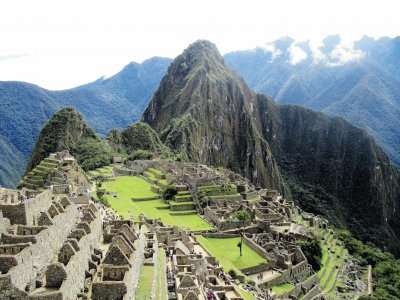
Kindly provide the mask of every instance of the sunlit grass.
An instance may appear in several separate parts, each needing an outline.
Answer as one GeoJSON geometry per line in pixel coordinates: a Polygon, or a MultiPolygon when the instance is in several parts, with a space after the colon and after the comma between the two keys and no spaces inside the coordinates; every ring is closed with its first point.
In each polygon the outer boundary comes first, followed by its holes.
{"type": "Polygon", "coordinates": [[[195,230],[205,230],[210,229],[213,227],[198,215],[183,215],[175,216],[170,214],[169,204],[164,203],[161,199],[146,201],[140,201],[134,202],[131,198],[138,198],[153,197],[159,195],[151,191],[151,184],[139,177],[135,176],[118,176],[112,181],[108,181],[103,183],[102,187],[108,191],[112,191],[117,193],[116,197],[106,195],[109,204],[121,215],[125,218],[130,218],[130,211],[134,214],[137,220],[139,214],[142,213],[149,218],[161,218],[164,223],[167,224],[179,226],[186,229],[195,230]],[[158,208],[166,208],[164,209],[156,209],[158,208]]]}
{"type": "Polygon", "coordinates": [[[268,261],[248,246],[243,241],[242,252],[243,256],[240,256],[239,247],[236,245],[240,242],[240,237],[230,238],[207,238],[200,235],[196,237],[200,243],[213,255],[214,255],[223,267],[226,272],[232,269],[236,271],[241,273],[240,269],[248,267],[257,265],[262,262],[266,262],[268,261]]]}

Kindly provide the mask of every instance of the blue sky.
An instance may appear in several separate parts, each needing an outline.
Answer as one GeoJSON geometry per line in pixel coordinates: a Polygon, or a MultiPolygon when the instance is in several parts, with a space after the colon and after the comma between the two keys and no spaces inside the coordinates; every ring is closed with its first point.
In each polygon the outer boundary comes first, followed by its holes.
{"type": "Polygon", "coordinates": [[[309,1],[283,0],[244,1],[206,0],[201,1],[181,0],[158,1],[154,0],[116,0],[112,1],[72,0],[3,0],[0,5],[0,80],[18,80],[31,82],[50,89],[60,89],[69,88],[95,80],[103,75],[111,76],[131,61],[142,61],[153,56],[175,57],[192,42],[198,39],[208,39],[215,43],[222,53],[243,49],[251,49],[283,36],[290,36],[298,40],[309,40],[318,41],[330,34],[341,34],[348,42],[364,35],[375,37],[384,36],[396,36],[400,27],[398,2],[391,0],[370,1],[316,0],[309,1]]]}

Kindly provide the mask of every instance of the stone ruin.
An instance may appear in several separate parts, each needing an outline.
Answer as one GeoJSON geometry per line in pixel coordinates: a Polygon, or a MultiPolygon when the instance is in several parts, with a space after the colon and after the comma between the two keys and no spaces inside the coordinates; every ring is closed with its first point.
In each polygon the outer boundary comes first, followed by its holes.
{"type": "MultiPolygon", "coordinates": [[[[75,176],[80,171],[68,153],[56,153],[49,158],[66,160],[74,166],[67,184],[53,184],[41,191],[26,189],[18,190],[0,189],[0,299],[125,299],[135,299],[143,266],[153,266],[165,271],[165,287],[175,299],[207,299],[210,292],[215,300],[238,300],[243,299],[237,290],[238,279],[232,279],[213,256],[198,242],[194,233],[172,226],[166,226],[159,220],[151,220],[141,215],[139,221],[119,219],[111,210],[91,202],[91,186],[84,175],[75,176]],[[167,262],[160,260],[160,249],[165,250],[167,262]]],[[[189,191],[198,212],[216,228],[202,234],[207,237],[234,237],[243,234],[244,243],[265,258],[267,262],[239,270],[254,281],[255,287],[247,287],[256,293],[282,283],[291,283],[295,286],[291,291],[275,297],[296,299],[300,294],[303,299],[327,299],[312,269],[302,251],[295,243],[297,239],[308,239],[313,236],[307,225],[326,230],[328,222],[320,217],[306,213],[284,198],[275,190],[256,188],[247,180],[229,170],[212,168],[200,164],[165,161],[149,161],[117,162],[113,174],[134,174],[140,176],[150,168],[156,167],[166,173],[158,177],[173,182],[178,190],[189,191]],[[241,229],[232,217],[236,212],[242,210],[248,212],[250,218],[241,229]],[[304,223],[295,221],[300,214],[304,223]]],[[[150,298],[156,299],[156,276],[154,276],[150,298]]],[[[359,272],[354,264],[348,264],[349,273],[359,272]]]]}

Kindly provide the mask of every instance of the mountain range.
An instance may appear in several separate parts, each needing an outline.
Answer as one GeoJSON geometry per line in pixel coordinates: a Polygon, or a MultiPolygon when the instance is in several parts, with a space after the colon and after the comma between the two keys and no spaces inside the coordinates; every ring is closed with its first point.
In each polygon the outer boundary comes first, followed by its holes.
{"type": "Polygon", "coordinates": [[[171,64],[143,115],[142,120],[159,132],[161,141],[183,159],[229,168],[244,175],[257,185],[277,189],[308,211],[323,215],[335,226],[349,228],[359,237],[396,252],[400,244],[399,218],[400,198],[400,172],[391,163],[383,151],[366,131],[358,128],[341,118],[330,116],[298,106],[277,103],[270,97],[253,92],[236,72],[230,69],[214,44],[207,41],[198,41],[191,45],[171,64]]]}
{"type": "Polygon", "coordinates": [[[115,75],[107,79],[101,78],[89,84],[63,91],[50,91],[29,83],[19,82],[0,82],[0,185],[11,187],[15,186],[22,175],[27,164],[28,158],[38,137],[40,130],[54,112],[64,106],[73,106],[80,111],[97,133],[104,135],[113,127],[123,128],[140,118],[141,115],[171,60],[167,58],[154,57],[141,63],[130,63],[125,68],[115,75]]]}
{"type": "MultiPolygon", "coordinates": [[[[396,165],[400,165],[400,84],[399,57],[400,49],[400,38],[381,38],[377,40],[365,37],[351,45],[343,44],[339,36],[329,36],[317,47],[310,42],[297,42],[290,38],[283,38],[251,51],[237,51],[224,55],[225,63],[240,74],[254,91],[270,95],[280,103],[297,104],[333,115],[341,116],[355,125],[367,129],[396,165]]],[[[0,82],[0,185],[11,187],[16,185],[24,170],[30,153],[41,128],[55,110],[67,105],[71,105],[77,108],[97,133],[104,135],[113,127],[121,129],[139,119],[172,60],[167,58],[152,58],[140,64],[131,62],[121,72],[107,79],[103,78],[79,87],[62,91],[50,91],[31,84],[20,82],[0,82]]]]}
{"type": "Polygon", "coordinates": [[[214,44],[207,41],[197,41],[184,50],[168,68],[143,115],[141,121],[121,131],[114,129],[103,139],[96,137],[80,115],[71,108],[64,108],[51,119],[41,131],[39,140],[34,148],[27,171],[41,158],[56,150],[69,149],[82,165],[92,168],[100,163],[108,164],[114,151],[126,157],[139,150],[168,154],[172,158],[230,168],[246,176],[257,186],[278,189],[287,198],[308,211],[322,215],[338,228],[348,228],[359,238],[391,251],[398,256],[400,247],[400,171],[390,163],[387,156],[366,131],[358,128],[341,118],[328,115],[291,104],[278,104],[270,97],[252,91],[238,74],[230,69],[214,44]],[[108,156],[103,162],[96,159],[108,156]]]}
{"type": "Polygon", "coordinates": [[[366,129],[378,142],[396,165],[400,166],[400,42],[400,36],[392,39],[386,37],[376,40],[368,37],[364,37],[353,44],[347,44],[338,36],[328,36],[321,45],[315,46],[310,41],[302,42],[297,42],[290,38],[283,38],[250,51],[239,51],[226,54],[225,58],[228,64],[244,78],[251,88],[258,92],[270,95],[280,103],[287,104],[296,104],[332,115],[340,116],[357,126],[366,129]]]}

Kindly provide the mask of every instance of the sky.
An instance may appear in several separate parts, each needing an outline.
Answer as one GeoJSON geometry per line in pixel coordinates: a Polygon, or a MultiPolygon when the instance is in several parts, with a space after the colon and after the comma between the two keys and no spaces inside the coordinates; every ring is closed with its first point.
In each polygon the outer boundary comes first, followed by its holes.
{"type": "Polygon", "coordinates": [[[367,1],[345,0],[261,0],[230,1],[222,0],[115,0],[111,1],[95,0],[2,0],[0,4],[0,81],[15,80],[30,82],[51,90],[70,88],[93,81],[102,76],[108,77],[118,72],[131,61],[141,62],[146,59],[155,56],[176,57],[191,43],[199,39],[207,39],[215,43],[222,54],[237,50],[252,49],[284,36],[289,36],[297,40],[306,40],[319,41],[329,34],[340,34],[343,39],[350,41],[358,39],[364,35],[374,37],[387,36],[394,37],[399,35],[400,21],[398,14],[398,1],[392,0],[367,1]]]}

